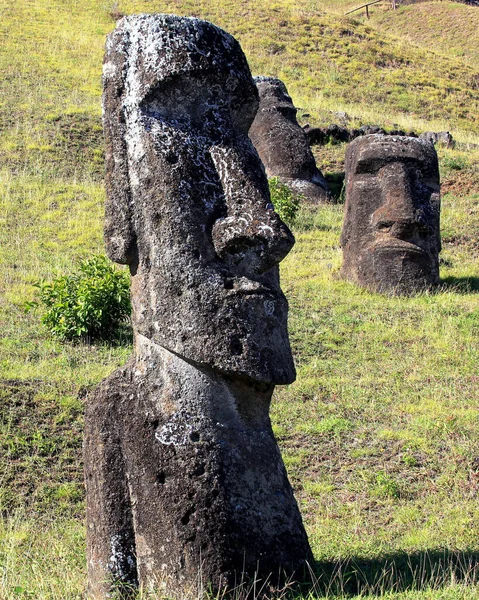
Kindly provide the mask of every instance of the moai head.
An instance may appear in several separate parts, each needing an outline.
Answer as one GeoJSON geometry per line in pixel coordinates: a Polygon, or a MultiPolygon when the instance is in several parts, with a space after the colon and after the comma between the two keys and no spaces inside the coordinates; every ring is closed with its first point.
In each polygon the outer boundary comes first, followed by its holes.
{"type": "Polygon", "coordinates": [[[206,21],[169,15],[138,15],[123,18],[108,39],[103,72],[104,92],[103,101],[107,156],[107,195],[105,237],[109,256],[117,262],[129,265],[132,275],[133,326],[138,344],[142,336],[196,364],[266,383],[287,383],[294,380],[295,374],[287,333],[287,302],[279,287],[278,265],[295,243],[292,234],[275,213],[270,202],[267,180],[261,162],[247,135],[258,105],[258,94],[239,44],[228,34],[206,21]]]}
{"type": "Polygon", "coordinates": [[[429,288],[439,283],[440,222],[440,193],[438,159],[433,145],[417,138],[374,135],[369,135],[356,139],[349,145],[346,155],[346,193],[345,216],[341,239],[343,254],[342,276],[372,290],[391,293],[408,294],[429,288]]]}
{"type": "Polygon", "coordinates": [[[260,76],[254,78],[258,89],[260,102],[258,111],[249,132],[250,137],[265,167],[267,175],[271,177],[279,177],[284,183],[310,200],[320,200],[329,199],[330,195],[327,183],[317,166],[306,135],[298,123],[296,117],[297,110],[283,82],[277,78],[260,76]]]}

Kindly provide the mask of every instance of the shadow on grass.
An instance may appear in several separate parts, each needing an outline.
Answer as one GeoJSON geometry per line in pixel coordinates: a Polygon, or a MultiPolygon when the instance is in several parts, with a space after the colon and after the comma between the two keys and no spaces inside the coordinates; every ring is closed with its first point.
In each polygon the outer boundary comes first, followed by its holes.
{"type": "Polygon", "coordinates": [[[386,555],[382,558],[372,559],[353,558],[328,562],[315,562],[314,571],[310,573],[310,582],[301,592],[307,597],[349,597],[361,595],[380,595],[390,592],[401,592],[426,589],[439,589],[451,584],[474,585],[479,584],[479,552],[457,552],[446,550],[432,550],[413,554],[401,553],[386,555]]]}
{"type": "Polygon", "coordinates": [[[479,292],[479,277],[457,277],[449,276],[441,279],[440,288],[447,290],[453,291],[459,293],[475,293],[479,292]]]}
{"type": "Polygon", "coordinates": [[[65,343],[70,343],[73,345],[81,344],[95,346],[107,346],[111,347],[130,346],[133,344],[133,330],[130,321],[118,325],[118,326],[113,330],[103,337],[94,337],[86,336],[72,340],[61,340],[65,343]]]}
{"type": "Polygon", "coordinates": [[[335,172],[326,174],[325,173],[325,178],[327,182],[335,202],[338,203],[344,203],[344,190],[343,192],[345,177],[345,172],[335,172]]]}
{"type": "MultiPolygon", "coordinates": [[[[413,554],[401,553],[386,555],[382,558],[372,559],[353,558],[335,561],[318,561],[304,573],[304,578],[299,577],[304,583],[298,583],[298,572],[295,581],[284,575],[280,575],[243,580],[231,587],[218,590],[208,590],[208,585],[204,586],[205,593],[200,596],[206,600],[296,600],[345,599],[359,596],[365,600],[370,596],[384,596],[393,593],[427,590],[439,590],[451,585],[474,586],[479,583],[479,552],[456,552],[445,550],[432,550],[413,554]]],[[[163,595],[144,596],[137,588],[121,583],[112,597],[118,600],[159,600],[167,597],[163,595]]],[[[186,596],[180,594],[177,600],[185,600],[186,596]]]]}
{"type": "Polygon", "coordinates": [[[132,345],[133,341],[133,331],[132,326],[130,321],[118,325],[120,326],[116,329],[113,333],[108,340],[103,342],[114,347],[121,346],[125,346],[132,345]]]}

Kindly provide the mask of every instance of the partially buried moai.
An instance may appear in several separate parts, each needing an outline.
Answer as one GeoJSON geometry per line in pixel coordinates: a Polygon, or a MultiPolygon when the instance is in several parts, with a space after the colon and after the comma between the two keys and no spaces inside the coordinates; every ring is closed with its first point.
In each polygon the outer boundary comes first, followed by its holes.
{"type": "Polygon", "coordinates": [[[342,275],[347,279],[373,291],[407,295],[431,288],[439,283],[440,221],[440,193],[438,159],[433,145],[426,141],[415,138],[394,136],[368,135],[353,141],[348,147],[346,154],[346,191],[345,214],[341,240],[343,251],[342,275]]]}
{"type": "Polygon", "coordinates": [[[317,167],[306,135],[298,123],[296,117],[297,110],[283,82],[277,78],[260,76],[255,78],[255,82],[258,88],[260,101],[259,109],[249,131],[249,135],[265,167],[268,177],[276,177],[294,191],[301,194],[312,203],[331,200],[331,195],[326,181],[321,172],[317,167]]]}
{"type": "Polygon", "coordinates": [[[123,18],[108,39],[104,65],[104,123],[107,151],[107,194],[105,236],[109,256],[117,262],[128,264],[132,275],[134,353],[129,362],[101,383],[87,400],[84,455],[87,498],[88,597],[105,599],[116,589],[157,589],[171,597],[196,597],[201,586],[215,590],[257,576],[298,573],[312,557],[303,525],[270,424],[269,407],[274,385],[293,382],[295,373],[287,332],[287,302],[279,286],[278,264],[293,246],[294,238],[270,205],[267,182],[260,160],[247,135],[258,104],[257,91],[239,44],[229,35],[206,21],[169,15],[138,15],[123,18]]]}

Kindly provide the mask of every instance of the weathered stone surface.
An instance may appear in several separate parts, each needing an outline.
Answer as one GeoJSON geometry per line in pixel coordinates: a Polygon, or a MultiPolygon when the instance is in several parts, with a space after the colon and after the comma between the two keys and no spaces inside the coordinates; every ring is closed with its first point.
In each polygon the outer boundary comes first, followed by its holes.
{"type": "Polygon", "coordinates": [[[355,139],[348,147],[346,155],[346,192],[345,215],[341,239],[343,254],[342,276],[371,290],[396,294],[410,294],[431,287],[439,283],[440,222],[440,194],[438,160],[433,146],[428,142],[415,138],[374,135],[370,135],[355,139]]]}
{"type": "Polygon", "coordinates": [[[428,141],[434,145],[440,145],[444,146],[448,148],[454,148],[455,144],[453,137],[449,132],[424,132],[426,133],[420,134],[419,138],[428,141]]]}
{"type": "Polygon", "coordinates": [[[275,384],[293,382],[295,374],[287,333],[287,302],[279,286],[278,264],[295,243],[291,233],[272,209],[265,172],[247,134],[258,104],[257,91],[239,44],[229,35],[207,22],[168,15],[138,15],[123,18],[108,39],[104,65],[104,125],[107,149],[107,194],[105,236],[108,254],[114,261],[129,264],[132,276],[132,320],[135,336],[134,354],[129,363],[109,376],[89,397],[86,415],[85,452],[87,499],[88,597],[105,598],[120,584],[158,588],[172,597],[195,596],[202,584],[216,589],[251,576],[298,572],[312,555],[269,419],[269,404],[275,384]]]}
{"type": "Polygon", "coordinates": [[[328,185],[321,172],[317,167],[306,136],[296,119],[296,110],[284,84],[278,79],[270,77],[254,77],[259,93],[260,102],[258,112],[248,133],[265,167],[268,177],[277,177],[294,191],[301,193],[304,197],[313,202],[331,199],[328,185]]]}
{"type": "Polygon", "coordinates": [[[417,137],[416,135],[412,135],[408,134],[403,130],[399,129],[393,129],[388,133],[389,135],[398,136],[404,136],[408,135],[408,137],[417,137]]]}
{"type": "Polygon", "coordinates": [[[350,141],[350,131],[346,127],[339,125],[335,124],[331,124],[324,129],[325,137],[328,141],[346,142],[350,141]]]}
{"type": "Polygon", "coordinates": [[[327,141],[325,130],[321,128],[317,127],[313,127],[308,123],[302,127],[310,146],[317,145],[325,145],[327,141]]]}
{"type": "Polygon", "coordinates": [[[376,125],[364,125],[359,128],[359,135],[363,135],[361,136],[375,134],[382,135],[386,135],[386,131],[382,128],[376,125]]]}
{"type": "MultiPolygon", "coordinates": [[[[418,137],[413,131],[406,134],[404,130],[395,129],[388,132],[379,126],[371,125],[364,125],[359,128],[353,128],[349,129],[344,126],[336,124],[332,124],[324,128],[312,127],[308,124],[303,126],[303,130],[307,138],[310,145],[325,145],[329,143],[342,143],[351,141],[360,136],[375,134],[398,136],[418,137]]],[[[431,134],[436,136],[441,134],[431,134]]]]}

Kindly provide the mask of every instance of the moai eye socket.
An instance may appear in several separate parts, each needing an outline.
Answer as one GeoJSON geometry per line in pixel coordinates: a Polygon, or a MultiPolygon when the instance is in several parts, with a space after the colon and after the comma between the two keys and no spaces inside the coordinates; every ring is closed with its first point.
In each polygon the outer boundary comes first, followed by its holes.
{"type": "Polygon", "coordinates": [[[181,75],[182,76],[174,76],[162,81],[150,90],[141,103],[140,110],[145,116],[168,124],[177,127],[186,127],[190,128],[194,125],[199,125],[207,104],[205,97],[205,86],[201,78],[197,77],[181,75]]]}
{"type": "Polygon", "coordinates": [[[246,134],[256,110],[256,104],[251,102],[251,97],[245,102],[241,81],[231,76],[222,78],[217,74],[213,77],[210,73],[198,72],[169,77],[152,88],[140,104],[140,110],[146,118],[156,120],[178,129],[192,131],[209,138],[215,139],[229,130],[246,134]]]}
{"type": "Polygon", "coordinates": [[[376,225],[376,230],[382,233],[385,233],[390,231],[393,225],[392,221],[381,220],[383,221],[379,221],[376,225]]]}

